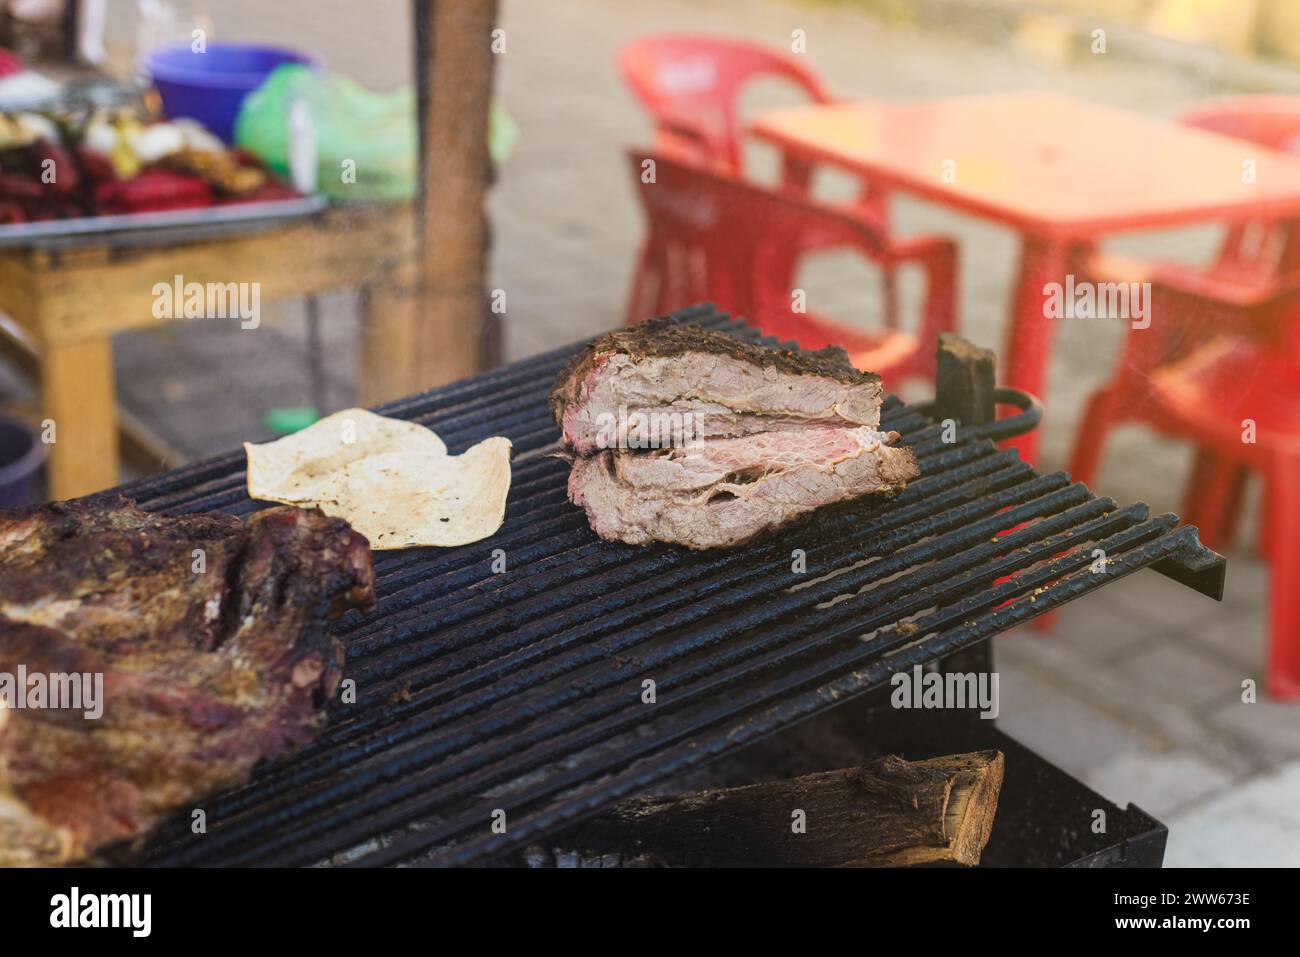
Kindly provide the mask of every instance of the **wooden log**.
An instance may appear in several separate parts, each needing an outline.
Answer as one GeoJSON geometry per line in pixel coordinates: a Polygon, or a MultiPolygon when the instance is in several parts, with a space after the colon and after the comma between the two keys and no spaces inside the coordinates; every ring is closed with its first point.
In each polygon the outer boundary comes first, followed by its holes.
{"type": "Polygon", "coordinates": [[[784,866],[863,867],[977,864],[990,835],[1003,776],[1004,759],[1001,752],[989,750],[909,762],[893,755],[858,767],[749,786],[627,802],[562,836],[563,850],[530,849],[523,859],[532,866],[784,866]]]}

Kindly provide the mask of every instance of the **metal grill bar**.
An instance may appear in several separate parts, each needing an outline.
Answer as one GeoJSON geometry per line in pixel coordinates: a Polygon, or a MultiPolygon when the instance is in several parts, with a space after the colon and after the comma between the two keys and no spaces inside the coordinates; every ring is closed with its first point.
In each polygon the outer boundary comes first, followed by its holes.
{"type": "MultiPolygon", "coordinates": [[[[1039,412],[1019,394],[999,394],[1027,411],[1014,419],[959,429],[956,443],[947,443],[925,409],[889,400],[881,418],[916,451],[923,475],[893,501],[822,513],[749,549],[714,554],[599,542],[564,495],[568,463],[549,456],[557,438],[544,397],[572,347],[381,409],[432,425],[455,451],[494,433],[511,437],[517,454],[506,524],[492,540],[458,549],[419,549],[376,555],[379,601],[371,614],[348,616],[338,629],[348,648],[347,676],[357,681],[361,702],[335,706],[323,735],[288,764],[262,770],[249,785],[206,803],[211,833],[196,841],[180,819],[156,834],[150,862],[218,864],[310,863],[364,844],[363,863],[482,861],[671,775],[882,683],[899,667],[938,658],[1148,564],[1166,564],[1212,592],[1223,563],[1170,515],[1148,520],[1143,504],[1120,509],[1060,474],[1041,476],[987,439],[1021,432],[1039,412]],[[1100,541],[1112,560],[1104,574],[1091,573],[1091,547],[1100,541]],[[489,833],[489,811],[509,808],[508,836],[489,833]],[[660,700],[651,709],[640,702],[641,679],[654,677],[660,700]],[[491,551],[506,550],[508,572],[491,574],[491,551]],[[794,548],[806,552],[807,574],[790,569],[794,548]]],[[[126,488],[144,507],[174,511],[216,507],[241,514],[259,507],[244,496],[241,453],[126,488]]],[[[758,333],[701,307],[692,319],[735,334],[758,333]]]]}
{"type": "MultiPolygon", "coordinates": [[[[403,721],[401,728],[384,739],[389,746],[424,733],[458,715],[492,706],[517,689],[532,687],[566,674],[580,666],[611,657],[656,635],[699,620],[712,612],[752,601],[756,594],[773,588],[767,575],[755,588],[721,594],[710,603],[701,602],[702,591],[673,592],[679,607],[669,615],[622,631],[602,620],[598,633],[567,632],[568,641],[527,642],[531,637],[527,630],[506,632],[506,641],[484,651],[489,668],[460,673],[463,680],[437,684],[402,704],[336,726],[304,755],[325,751],[328,759],[311,767],[319,776],[348,766],[365,755],[365,746],[340,748],[346,741],[403,721]],[[502,680],[522,665],[546,655],[544,665],[508,682],[502,680]],[[557,655],[577,642],[615,631],[612,636],[557,655]],[[477,700],[468,695],[455,696],[466,689],[480,689],[477,700]],[[505,653],[519,646],[527,653],[513,658],[505,653]],[[444,703],[450,707],[434,711],[428,709],[444,703]]],[[[797,592],[765,610],[764,617],[774,619],[792,610],[809,609],[824,597],[846,588],[847,579],[839,579],[818,591],[797,592]]],[[[885,512],[876,528],[868,528],[864,534],[898,525],[916,517],[916,509],[885,512]]],[[[747,621],[739,618],[714,632],[718,641],[742,630],[747,621]]],[[[1005,522],[998,519],[976,528],[972,536],[979,541],[1005,522]]],[[[1003,472],[1007,481],[1031,474],[1027,466],[1017,465],[1003,472]]],[[[904,567],[906,557],[889,566],[870,566],[875,577],[893,568],[904,567]]],[[[1011,497],[1002,497],[983,503],[983,510],[992,512],[1011,497]]],[[[606,611],[603,607],[579,609],[578,618],[606,611]]],[[[909,531],[909,539],[924,535],[929,525],[920,525],[909,531]]],[[[291,786],[306,781],[297,774],[285,782],[291,786]]],[[[1003,453],[994,460],[1013,459],[1013,453],[1003,453]]],[[[263,797],[272,792],[264,785],[259,790],[263,797]]],[[[821,549],[813,549],[808,556],[813,559],[821,549]]],[[[1072,498],[1084,498],[1084,493],[1075,491],[1072,498]]],[[[799,576],[789,575],[788,583],[796,582],[799,576]]],[[[237,803],[226,810],[239,810],[237,803]]]]}
{"type": "MultiPolygon", "coordinates": [[[[999,575],[994,563],[948,584],[921,591],[905,602],[887,605],[860,619],[845,621],[855,607],[837,617],[846,627],[826,632],[829,621],[819,620],[808,626],[777,633],[762,633],[747,643],[725,646],[717,658],[694,664],[678,672],[667,671],[657,684],[660,695],[671,693],[674,707],[682,707],[751,677],[760,676],[810,654],[896,620],[909,609],[919,610],[960,593],[976,577],[987,578],[999,575]],[[715,665],[734,666],[714,673],[715,665]],[[793,645],[797,638],[809,639],[793,645]]],[[[563,713],[548,723],[532,728],[513,745],[540,744],[562,740],[570,748],[588,747],[640,722],[634,695],[605,695],[585,708],[580,722],[563,713]],[[613,719],[590,723],[590,718],[616,715],[613,719]]],[[[539,748],[533,747],[533,761],[526,754],[496,765],[492,773],[472,775],[435,790],[430,787],[446,775],[422,774],[410,783],[422,799],[452,800],[481,790],[533,769],[539,748]]],[[[1133,516],[1126,513],[1058,536],[1025,553],[1044,558],[1055,550],[1086,540],[1091,533],[1123,524],[1133,516]]],[[[629,680],[641,673],[660,674],[652,669],[695,648],[683,648],[683,643],[640,663],[637,669],[623,669],[616,682],[629,680]]],[[[420,849],[453,838],[458,832],[454,826],[422,831],[420,849]]],[[[367,819],[366,827],[386,821],[399,824],[410,808],[403,808],[396,813],[367,819]]],[[[867,651],[868,655],[904,639],[896,628],[889,635],[893,642],[879,641],[867,651]]],[[[897,580],[891,592],[905,594],[911,582],[897,580]]],[[[936,565],[928,581],[949,573],[948,566],[936,565]]],[[[479,761],[516,749],[499,746],[495,754],[480,754],[479,761]]],[[[560,785],[553,781],[542,795],[553,793],[560,785]]],[[[650,742],[640,741],[636,749],[643,750],[650,742]]],[[[615,760],[620,763],[629,757],[621,753],[615,760]]],[[[674,739],[683,731],[679,727],[674,730],[674,739]]],[[[529,798],[535,800],[539,794],[530,791],[529,798]]],[[[1005,559],[1000,565],[1014,566],[1005,559]]]]}
{"type": "MultiPolygon", "coordinates": [[[[576,786],[563,801],[514,823],[508,835],[475,838],[449,849],[432,863],[455,865],[471,863],[523,845],[537,836],[641,792],[662,781],[807,718],[887,681],[890,675],[947,655],[1019,624],[1107,583],[1106,579],[1123,576],[1187,549],[1197,552],[1202,548],[1193,529],[1181,529],[1112,564],[1109,576],[1076,577],[1031,599],[1023,597],[1001,610],[937,636],[933,642],[885,662],[852,671],[774,706],[722,734],[688,739],[670,751],[655,752],[654,762],[644,761],[615,777],[581,788],[573,771],[554,784],[576,786]]],[[[365,858],[366,865],[380,865],[403,859],[428,845],[417,837],[391,843],[365,858]]],[[[781,687],[763,695],[765,700],[797,692],[807,674],[802,671],[783,682],[781,687]]],[[[852,660],[837,663],[852,668],[852,660]]]]}

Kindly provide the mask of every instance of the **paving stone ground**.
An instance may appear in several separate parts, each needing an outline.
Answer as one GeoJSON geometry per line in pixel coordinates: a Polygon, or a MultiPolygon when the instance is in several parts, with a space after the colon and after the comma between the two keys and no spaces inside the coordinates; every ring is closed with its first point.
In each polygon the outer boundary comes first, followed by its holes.
{"type": "MultiPolygon", "coordinates": [[[[806,31],[809,63],[842,95],[890,99],[1027,89],[1055,90],[1159,116],[1171,115],[1194,100],[1229,90],[1222,77],[1115,57],[1087,55],[1060,62],[990,40],[887,23],[845,4],[667,0],[628,4],[591,0],[503,1],[507,48],[499,63],[499,98],[519,125],[519,140],[490,199],[494,238],[491,284],[508,292],[507,353],[513,360],[617,325],[640,227],[621,150],[647,141],[647,122],[614,73],[614,56],[621,43],[643,33],[673,29],[726,33],[785,47],[794,28],[806,31]]],[[[1241,681],[1262,679],[1268,571],[1250,550],[1252,516],[1246,516],[1242,546],[1231,550],[1227,598],[1220,606],[1148,571],[1067,608],[1050,636],[1022,629],[994,643],[1002,696],[1001,726],[1119,803],[1135,802],[1172,826],[1168,864],[1300,863],[1300,827],[1294,797],[1300,787],[1300,706],[1241,702],[1241,681]]],[[[265,434],[261,417],[268,407],[308,402],[302,309],[288,304],[272,306],[256,334],[199,323],[121,337],[115,348],[123,401],[192,456],[213,453],[265,434]]],[[[318,49],[333,66],[381,88],[410,80],[406,0],[354,4],[228,0],[214,9],[216,37],[273,39],[318,49]]],[[[922,203],[899,200],[893,211],[900,233],[948,232],[961,242],[961,319],[967,336],[999,349],[1018,246],[1008,231],[922,203]]],[[[1105,321],[1077,321],[1060,326],[1046,402],[1042,466],[1055,469],[1064,462],[1084,398],[1107,375],[1122,329],[1105,321]]],[[[1097,489],[1124,502],[1143,500],[1159,511],[1176,509],[1189,457],[1180,444],[1130,429],[1113,441],[1097,489]]],[[[328,407],[335,410],[355,401],[356,297],[340,294],[324,303],[328,407]]],[[[824,257],[802,278],[813,308],[854,319],[872,314],[872,275],[841,259],[824,257]]],[[[1215,228],[1119,238],[1111,246],[1135,254],[1202,260],[1215,246],[1215,228]]],[[[782,91],[760,85],[746,101],[746,108],[792,102],[782,91]]],[[[745,157],[756,176],[771,177],[775,158],[758,146],[745,157]]],[[[849,186],[831,176],[817,185],[825,196],[843,195],[849,186]]],[[[22,390],[5,376],[0,384],[10,396],[22,390]]],[[[131,36],[129,20],[114,27],[119,37],[131,36]]]]}

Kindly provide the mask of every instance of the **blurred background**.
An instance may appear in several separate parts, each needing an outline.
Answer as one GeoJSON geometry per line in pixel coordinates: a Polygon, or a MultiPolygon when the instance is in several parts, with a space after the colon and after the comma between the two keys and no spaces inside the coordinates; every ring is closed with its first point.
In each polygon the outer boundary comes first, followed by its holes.
{"type": "MultiPolygon", "coordinates": [[[[1279,0],[915,0],[768,0],[500,1],[490,42],[490,100],[444,103],[431,158],[462,129],[488,131],[488,155],[480,158],[487,219],[459,236],[469,261],[483,248],[481,287],[491,302],[470,342],[409,326],[430,356],[423,369],[453,369],[459,352],[475,367],[521,359],[613,328],[624,322],[637,269],[668,268],[644,259],[647,225],[626,150],[680,151],[686,161],[780,194],[785,167],[773,142],[736,131],[736,163],[708,155],[712,144],[678,143],[619,71],[619,53],[650,36],[674,32],[752,43],[798,63],[834,99],[900,104],[979,94],[1053,93],[1174,125],[1205,99],[1230,95],[1300,95],[1300,4],[1279,0]]],[[[257,334],[204,318],[155,323],[127,316],[111,335],[111,398],[143,450],[124,457],[125,474],[184,463],[287,431],[340,408],[390,398],[458,375],[388,372],[382,348],[364,357],[367,313],[380,328],[403,310],[401,249],[384,238],[417,191],[418,21],[406,0],[348,3],[319,0],[88,3],[70,29],[64,4],[4,3],[5,46],[24,85],[0,80],[0,99],[12,113],[53,93],[32,77],[81,89],[76,124],[120,105],[167,114],[167,92],[148,91],[167,69],[150,55],[179,42],[269,44],[296,52],[331,78],[263,103],[278,125],[291,126],[295,96],[311,104],[317,151],[334,165],[355,157],[361,173],[393,160],[364,203],[382,222],[340,220],[334,233],[295,233],[295,246],[270,250],[267,224],[171,224],[151,249],[215,241],[227,263],[234,249],[342,277],[336,289],[323,276],[306,297],[255,268],[227,280],[264,283],[257,334]],[[120,93],[86,92],[86,74],[120,93]]],[[[1300,864],[1300,709],[1265,692],[1270,617],[1268,543],[1261,541],[1259,473],[1244,484],[1235,531],[1213,542],[1230,557],[1226,600],[1218,605],[1148,571],[1063,611],[1050,634],[1021,630],[994,644],[1002,696],[1001,727],[1119,803],[1133,801],[1171,826],[1167,864],[1300,864]],[[1247,678],[1261,688],[1258,702],[1242,702],[1247,678]]],[[[892,279],[879,263],[834,246],[809,253],[796,274],[808,308],[852,334],[880,328],[887,288],[896,283],[898,313],[913,322],[936,281],[954,295],[953,322],[962,335],[1003,354],[1013,313],[1023,236],[1014,227],[905,188],[866,201],[867,228],[898,244],[923,234],[950,238],[959,254],[955,274],[939,280],[908,264],[892,279]]],[[[1130,324],[1104,319],[1058,322],[1046,368],[1045,415],[1035,462],[1044,470],[1068,468],[1089,395],[1111,379],[1130,324]]],[[[110,308],[114,264],[143,253],[101,248],[93,233],[76,241],[12,239],[0,247],[0,287],[11,302],[79,301],[87,315],[110,308]],[[51,271],[78,269],[75,287],[51,271]]],[[[1109,435],[1093,487],[1123,503],[1146,500],[1154,511],[1182,510],[1197,449],[1177,435],[1134,422],[1109,435]]],[[[1214,277],[1233,224],[1205,217],[1173,227],[1115,229],[1086,250],[1181,265],[1188,274],[1214,277]]],[[[258,117],[241,116],[248,167],[269,170],[268,201],[295,202],[327,192],[325,161],[315,182],[292,163],[293,137],[258,132],[258,117]]],[[[52,378],[13,356],[0,364],[0,406],[36,432],[50,412],[36,383],[52,378]]],[[[735,106],[743,119],[808,102],[808,92],[785,78],[764,75],[745,85],[735,106]]],[[[826,163],[811,178],[809,197],[828,206],[858,208],[862,179],[826,163]]],[[[466,170],[430,164],[425,181],[444,226],[463,212],[438,198],[439,180],[457,187],[466,170]]],[[[1121,139],[1091,146],[1119,166],[1148,162],[1139,145],[1121,139]]],[[[1147,177],[1177,179],[1180,165],[1164,155],[1147,177]]],[[[932,388],[923,375],[896,387],[919,398],[932,388]]],[[[214,208],[237,194],[211,181],[214,208]]],[[[132,142],[121,118],[110,114],[118,144],[132,142]]],[[[78,360],[61,375],[94,378],[78,360]]],[[[1267,149],[1285,171],[1285,141],[1267,149]]]]}

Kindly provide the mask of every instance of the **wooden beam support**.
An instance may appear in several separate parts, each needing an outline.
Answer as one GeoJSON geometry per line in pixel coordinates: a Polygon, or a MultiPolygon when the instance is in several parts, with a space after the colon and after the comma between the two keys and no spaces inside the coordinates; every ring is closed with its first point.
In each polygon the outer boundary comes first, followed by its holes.
{"type": "Polygon", "coordinates": [[[482,348],[486,315],[487,228],[484,203],[489,173],[488,120],[495,60],[491,46],[497,11],[497,0],[436,0],[428,20],[433,37],[425,45],[433,53],[424,119],[422,269],[423,315],[418,337],[419,350],[410,380],[393,383],[394,394],[416,392],[465,377],[483,369],[482,348]]]}
{"type": "MultiPolygon", "coordinates": [[[[154,285],[181,275],[186,283],[256,281],[261,302],[348,288],[363,288],[373,328],[363,329],[362,394],[375,395],[389,380],[389,371],[410,363],[418,328],[416,223],[412,204],[336,208],[308,219],[197,231],[198,235],[178,234],[168,243],[160,233],[114,237],[74,236],[44,240],[36,247],[0,251],[0,354],[14,357],[22,368],[36,373],[41,385],[42,418],[54,418],[57,438],[48,463],[50,494],[59,499],[99,490],[118,481],[118,426],[125,432],[124,454],[145,469],[176,465],[180,455],[157,441],[130,416],[114,408],[110,339],[117,332],[166,324],[175,320],[154,314],[154,285]],[[393,325],[409,337],[386,333],[393,325]]],[[[413,392],[416,374],[409,373],[394,394],[413,392]]]]}
{"type": "Polygon", "coordinates": [[[0,254],[0,307],[41,342],[99,337],[170,322],[153,315],[155,283],[172,283],[179,273],[187,283],[257,281],[261,303],[343,288],[357,288],[375,280],[382,266],[414,259],[413,216],[408,204],[381,208],[343,209],[292,225],[258,229],[220,239],[166,246],[132,248],[85,245],[56,250],[18,250],[0,254]]]}

